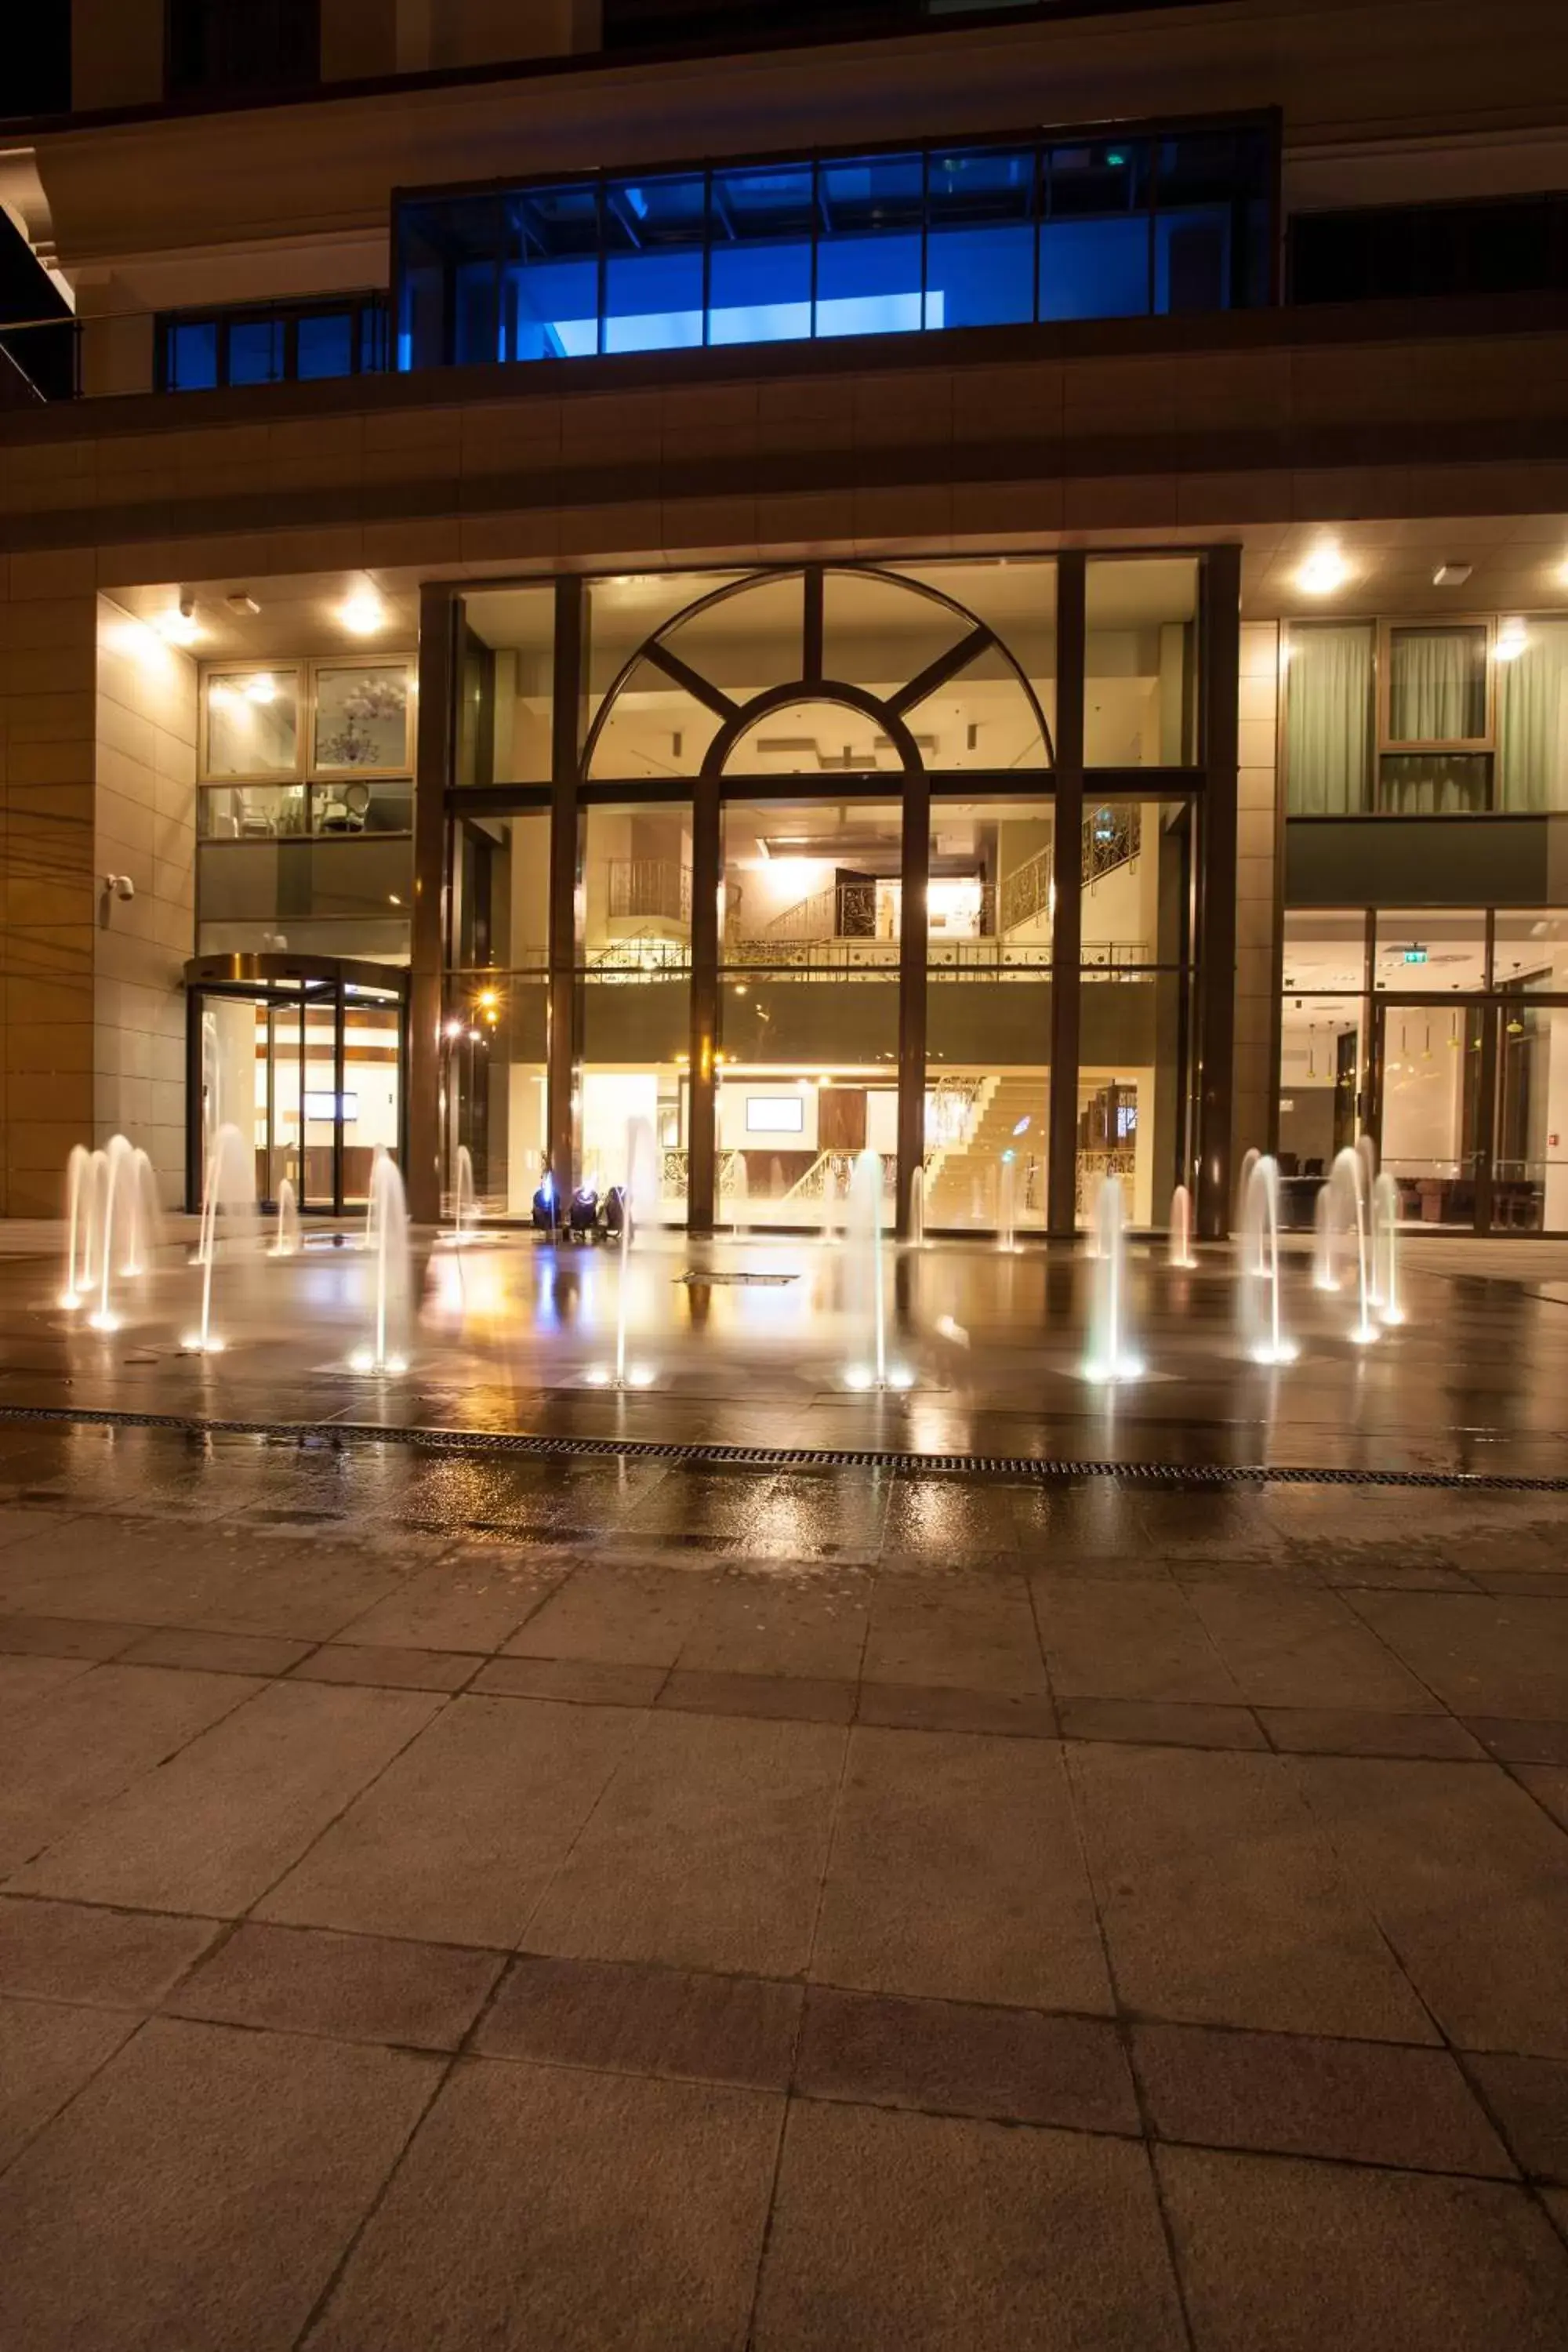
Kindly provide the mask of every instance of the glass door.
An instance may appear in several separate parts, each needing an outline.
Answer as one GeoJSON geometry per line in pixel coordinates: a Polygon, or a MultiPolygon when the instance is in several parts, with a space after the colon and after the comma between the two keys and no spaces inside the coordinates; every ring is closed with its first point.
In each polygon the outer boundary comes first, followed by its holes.
{"type": "Polygon", "coordinates": [[[1501,1232],[1561,1233],[1568,1230],[1568,1006],[1530,1002],[1520,995],[1498,1004],[1496,1142],[1491,1194],[1491,1229],[1501,1232]]]}
{"type": "Polygon", "coordinates": [[[1492,1011],[1483,1003],[1379,1000],[1375,1007],[1373,1131],[1378,1140],[1380,1166],[1397,1180],[1405,1223],[1417,1228],[1485,1231],[1490,1171],[1490,1135],[1483,1081],[1492,1011]]]}

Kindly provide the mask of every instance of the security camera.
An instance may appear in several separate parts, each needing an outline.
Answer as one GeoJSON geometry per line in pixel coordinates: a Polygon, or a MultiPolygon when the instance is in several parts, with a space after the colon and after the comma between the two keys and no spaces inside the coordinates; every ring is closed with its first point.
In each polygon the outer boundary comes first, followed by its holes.
{"type": "Polygon", "coordinates": [[[117,876],[111,875],[103,877],[103,887],[106,894],[111,894],[121,902],[132,902],[135,896],[135,887],[132,877],[124,874],[117,876]]]}

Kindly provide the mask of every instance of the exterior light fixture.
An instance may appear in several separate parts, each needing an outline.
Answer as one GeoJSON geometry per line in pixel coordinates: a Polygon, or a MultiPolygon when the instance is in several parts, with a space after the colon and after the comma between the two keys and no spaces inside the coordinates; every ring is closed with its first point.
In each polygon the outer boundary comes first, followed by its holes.
{"type": "Polygon", "coordinates": [[[229,611],[237,617],[254,616],[259,613],[260,607],[257,598],[246,592],[236,592],[228,594],[225,600],[229,611]]]}
{"type": "Polygon", "coordinates": [[[464,1024],[458,1019],[448,1019],[444,1025],[444,1034],[450,1040],[456,1040],[463,1034],[464,1024]]]}
{"type": "Polygon", "coordinates": [[[1527,648],[1529,639],[1523,620],[1515,617],[1504,621],[1500,625],[1494,647],[1495,659],[1505,662],[1516,660],[1527,648]]]}
{"type": "Polygon", "coordinates": [[[1467,562],[1445,562],[1438,566],[1434,574],[1433,584],[1438,587],[1458,587],[1465,585],[1472,576],[1473,566],[1467,562]]]}
{"type": "Polygon", "coordinates": [[[1343,585],[1350,576],[1350,568],[1337,545],[1326,541],[1309,555],[1297,575],[1298,585],[1306,593],[1316,596],[1332,594],[1343,585]]]}
{"type": "Polygon", "coordinates": [[[355,590],[338,609],[337,616],[343,627],[357,636],[369,636],[379,633],[386,625],[386,612],[378,595],[369,587],[355,590]]]}

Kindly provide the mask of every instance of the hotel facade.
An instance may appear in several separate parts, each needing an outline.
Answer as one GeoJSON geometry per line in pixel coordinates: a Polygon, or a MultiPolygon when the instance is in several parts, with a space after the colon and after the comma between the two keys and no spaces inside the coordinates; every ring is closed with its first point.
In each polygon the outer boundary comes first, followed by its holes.
{"type": "Polygon", "coordinates": [[[0,126],[0,203],[44,270],[35,316],[0,330],[1,1213],[55,1214],[68,1151],[122,1131],[151,1152],[169,1201],[196,1203],[219,1127],[253,1140],[259,1195],[345,1214],[388,1150],[423,1220],[449,1209],[463,1152],[488,1216],[529,1222],[536,1194],[620,1181],[629,1119],[653,1134],[662,1222],[818,1228],[861,1149],[883,1154],[889,1228],[1072,1234],[1103,1173],[1124,1176],[1132,1222],[1157,1231],[1185,1183],[1206,1236],[1224,1234],[1242,1154],[1272,1150],[1297,1223],[1337,1151],[1370,1132],[1414,1223],[1451,1234],[1568,1233],[1568,32],[1558,0],[1493,0],[1483,43],[1462,0],[849,7],[381,0],[75,0],[72,112],[0,126]]]}

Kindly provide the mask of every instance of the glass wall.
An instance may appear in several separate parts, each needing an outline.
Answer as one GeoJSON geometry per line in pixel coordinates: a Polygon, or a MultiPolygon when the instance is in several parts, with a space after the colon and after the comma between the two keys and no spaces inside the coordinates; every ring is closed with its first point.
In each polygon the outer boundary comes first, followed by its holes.
{"type": "Polygon", "coordinates": [[[457,780],[461,787],[549,782],[552,748],[554,589],[546,584],[531,588],[477,592],[466,597],[457,731],[457,780]]]}
{"type": "Polygon", "coordinates": [[[658,1194],[640,1206],[645,1222],[683,1223],[686,1217],[691,957],[691,810],[689,802],[590,806],[581,817],[578,903],[579,1072],[574,1124],[578,1181],[601,1194],[626,1178],[628,1124],[645,1121],[658,1149],[658,1194]]]}
{"type": "Polygon", "coordinates": [[[637,173],[402,201],[396,221],[397,366],[404,370],[486,361],[521,362],[672,349],[1259,306],[1273,299],[1270,221],[1274,139],[1261,124],[1146,136],[1088,134],[637,173]]]}
{"type": "Polygon", "coordinates": [[[1089,767],[1185,766],[1196,760],[1198,564],[1194,558],[1091,560],[1088,567],[1086,595],[1085,761],[1089,767]]]}
{"type": "Polygon", "coordinates": [[[1079,1220],[1090,1220],[1099,1182],[1109,1173],[1122,1177],[1131,1223],[1163,1225],[1175,1182],[1186,1179],[1191,957],[1191,912],[1196,814],[1191,803],[1091,800],[1084,808],[1081,856],[1081,969],[1077,1185],[1079,1220]]]}
{"type": "Polygon", "coordinates": [[[717,1135],[719,1223],[758,1217],[772,1224],[817,1230],[839,1218],[854,1156],[868,1147],[885,1158],[885,1221],[892,1222],[897,1137],[902,812],[900,801],[856,797],[841,803],[777,799],[726,802],[723,811],[717,1135]]]}
{"type": "Polygon", "coordinates": [[[408,960],[412,875],[414,690],[408,656],[212,666],[202,672],[196,812],[197,939],[202,953],[289,951],[402,963],[408,960]]]}
{"type": "Polygon", "coordinates": [[[1366,915],[1357,909],[1288,911],[1284,918],[1282,1003],[1279,1076],[1279,1158],[1284,1213],[1293,1225],[1310,1225],[1316,1192],[1338,1152],[1354,1143],[1358,1131],[1365,1052],[1366,915]]]}
{"type": "Polygon", "coordinates": [[[937,798],[932,803],[927,908],[927,1070],[923,1214],[932,1229],[995,1229],[1009,1201],[1016,1228],[1040,1230],[1046,1223],[1050,1067],[1054,813],[1049,798],[1017,796],[983,802],[937,798]]]}
{"type": "Polygon", "coordinates": [[[547,1163],[546,1067],[548,1017],[549,814],[542,809],[502,817],[466,812],[452,824],[448,856],[450,934],[444,1025],[446,1134],[443,1182],[449,1196],[456,1187],[458,1149],[469,1153],[476,1199],[490,1214],[525,1218],[547,1163]]]}

